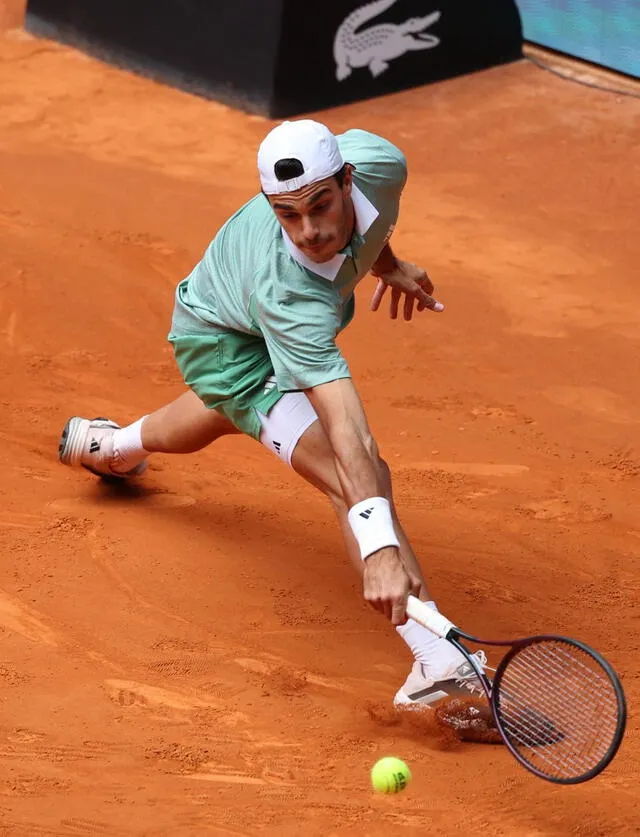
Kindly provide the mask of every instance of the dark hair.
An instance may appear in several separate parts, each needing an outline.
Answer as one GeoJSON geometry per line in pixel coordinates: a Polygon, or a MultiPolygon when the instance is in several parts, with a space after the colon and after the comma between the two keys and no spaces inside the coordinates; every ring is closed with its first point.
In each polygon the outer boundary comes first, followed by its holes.
{"type": "Polygon", "coordinates": [[[342,188],[344,183],[345,177],[347,172],[347,168],[348,164],[346,162],[341,169],[334,175],[339,187],[342,188]]]}

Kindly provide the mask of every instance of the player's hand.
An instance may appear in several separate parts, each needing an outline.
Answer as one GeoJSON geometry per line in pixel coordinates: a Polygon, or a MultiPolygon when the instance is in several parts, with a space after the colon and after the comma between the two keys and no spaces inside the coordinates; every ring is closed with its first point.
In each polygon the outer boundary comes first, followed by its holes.
{"type": "Polygon", "coordinates": [[[425,271],[415,265],[396,259],[396,265],[394,269],[383,274],[378,279],[378,283],[371,302],[371,311],[377,311],[388,288],[391,288],[390,315],[391,319],[397,319],[400,300],[404,296],[403,312],[405,321],[412,320],[414,305],[419,312],[427,309],[436,312],[444,311],[444,306],[433,297],[434,286],[425,271]]]}
{"type": "Polygon", "coordinates": [[[401,625],[407,621],[406,609],[408,594],[418,595],[420,588],[420,581],[408,573],[400,557],[399,550],[395,547],[386,547],[371,555],[364,561],[364,576],[363,583],[365,600],[389,619],[393,625],[401,625]]]}

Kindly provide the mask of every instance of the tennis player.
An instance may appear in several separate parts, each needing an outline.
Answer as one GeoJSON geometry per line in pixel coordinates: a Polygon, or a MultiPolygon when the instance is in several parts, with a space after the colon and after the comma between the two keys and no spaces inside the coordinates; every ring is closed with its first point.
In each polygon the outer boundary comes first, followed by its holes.
{"type": "MultiPolygon", "coordinates": [[[[149,455],[155,452],[185,454],[200,450],[225,434],[242,433],[263,444],[331,501],[353,565],[362,574],[365,599],[388,619],[413,652],[414,664],[406,681],[395,696],[395,704],[434,703],[449,695],[481,691],[476,675],[457,650],[405,616],[407,597],[411,592],[436,609],[393,502],[391,474],[377,447],[350,371],[335,339],[354,316],[354,288],[370,272],[378,279],[371,306],[376,311],[389,291],[391,317],[411,320],[415,311],[441,312],[444,306],[433,297],[434,287],[424,270],[395,256],[390,244],[408,172],[403,153],[385,138],[355,128],[337,136],[319,122],[303,119],[282,123],[270,131],[259,147],[257,163],[262,190],[223,225],[190,275],[178,284],[169,339],[187,389],[178,399],[122,428],[113,420],[72,417],[65,426],[59,446],[60,461],[71,466],[81,466],[102,477],[128,479],[142,474],[149,455]]],[[[487,659],[478,651],[482,666],[487,659]]]]}

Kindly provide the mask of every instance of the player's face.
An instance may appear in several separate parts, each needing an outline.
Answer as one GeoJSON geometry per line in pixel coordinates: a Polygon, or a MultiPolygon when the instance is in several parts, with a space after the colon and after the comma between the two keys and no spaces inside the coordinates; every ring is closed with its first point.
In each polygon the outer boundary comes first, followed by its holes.
{"type": "Polygon", "coordinates": [[[354,220],[354,212],[351,200],[351,173],[348,169],[341,188],[334,176],[290,193],[269,196],[269,201],[280,223],[295,245],[313,262],[320,263],[329,261],[346,245],[352,236],[354,220]]]}

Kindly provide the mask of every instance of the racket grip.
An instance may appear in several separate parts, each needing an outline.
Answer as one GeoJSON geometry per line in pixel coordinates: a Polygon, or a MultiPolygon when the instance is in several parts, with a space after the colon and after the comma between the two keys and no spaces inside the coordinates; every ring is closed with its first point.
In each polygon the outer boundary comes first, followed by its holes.
{"type": "Polygon", "coordinates": [[[407,615],[421,625],[439,637],[446,638],[450,631],[456,628],[454,624],[439,612],[435,611],[423,602],[414,596],[410,595],[408,599],[406,611],[407,615]]]}

